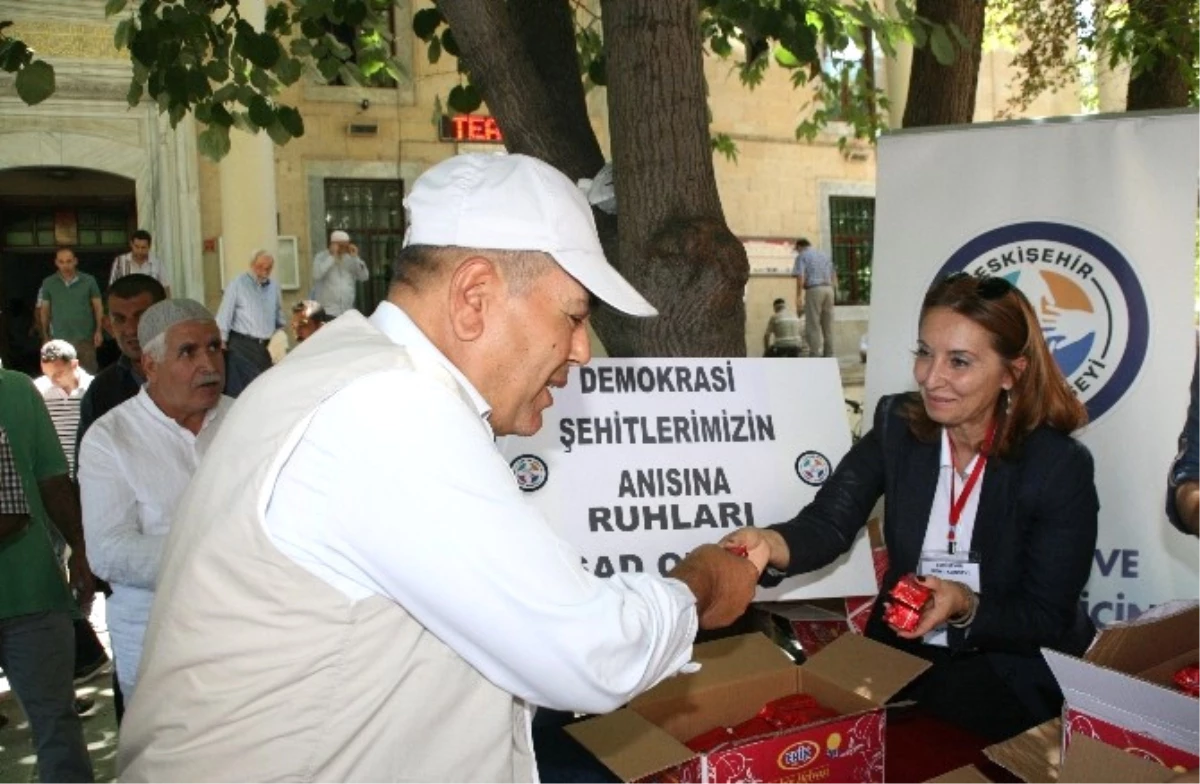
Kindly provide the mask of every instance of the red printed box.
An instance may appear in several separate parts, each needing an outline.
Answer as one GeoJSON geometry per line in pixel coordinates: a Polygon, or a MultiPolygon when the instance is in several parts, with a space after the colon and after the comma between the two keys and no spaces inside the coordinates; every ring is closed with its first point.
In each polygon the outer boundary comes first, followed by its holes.
{"type": "Polygon", "coordinates": [[[696,645],[695,658],[702,666],[698,672],[671,678],[632,701],[626,709],[568,726],[568,731],[624,781],[718,782],[755,781],[822,781],[883,782],[885,702],[928,667],[927,662],[853,633],[841,636],[799,667],[765,636],[752,634],[696,645]],[[684,743],[719,726],[734,727],[756,715],[771,700],[797,693],[808,694],[838,715],[801,726],[734,740],[706,753],[694,753],[684,743]]]}
{"type": "Polygon", "coordinates": [[[1170,768],[1196,769],[1200,764],[1200,705],[1196,698],[1179,691],[1174,682],[1175,673],[1182,667],[1197,661],[1200,632],[1200,611],[1193,601],[1158,606],[1135,620],[1102,629],[1082,659],[1043,648],[1044,655],[1065,696],[1062,744],[1065,753],[1074,738],[1083,735],[1170,768]]]}

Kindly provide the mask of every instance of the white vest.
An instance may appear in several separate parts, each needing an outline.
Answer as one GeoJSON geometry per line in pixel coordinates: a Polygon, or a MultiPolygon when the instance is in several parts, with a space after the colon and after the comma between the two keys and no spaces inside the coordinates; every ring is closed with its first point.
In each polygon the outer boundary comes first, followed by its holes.
{"type": "Polygon", "coordinates": [[[456,391],[475,416],[467,393],[436,363],[418,362],[352,310],[315,334],[276,367],[259,377],[236,402],[180,503],[164,555],[139,678],[138,695],[121,726],[118,768],[121,781],[531,781],[535,776],[524,705],[493,685],[391,600],[377,595],[355,603],[280,553],[263,531],[264,512],[280,469],[322,401],[360,377],[383,370],[406,369],[433,376],[456,391]]]}

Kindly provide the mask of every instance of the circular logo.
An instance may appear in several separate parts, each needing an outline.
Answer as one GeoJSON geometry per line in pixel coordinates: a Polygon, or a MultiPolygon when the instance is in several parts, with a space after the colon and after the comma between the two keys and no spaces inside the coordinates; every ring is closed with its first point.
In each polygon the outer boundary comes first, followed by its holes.
{"type": "Polygon", "coordinates": [[[830,462],[822,453],[812,450],[801,453],[795,463],[795,472],[802,481],[811,486],[820,486],[827,480],[832,471],[830,462]]]}
{"type": "Polygon", "coordinates": [[[1130,263],[1118,249],[1099,236],[1076,226],[1047,222],[1027,222],[1004,226],[977,236],[958,249],[938,272],[937,278],[958,271],[1004,278],[1023,292],[1033,306],[1051,352],[1075,394],[1085,404],[1091,423],[1099,419],[1126,394],[1142,367],[1149,338],[1148,310],[1144,292],[1130,263]]]}
{"type": "Polygon", "coordinates": [[[804,740],[785,748],[778,758],[778,767],[784,770],[795,770],[805,768],[819,758],[821,749],[817,743],[811,740],[804,740]]]}
{"type": "Polygon", "coordinates": [[[520,455],[511,461],[510,467],[516,478],[518,486],[523,492],[534,492],[544,486],[548,478],[548,467],[542,459],[534,455],[520,455]]]}

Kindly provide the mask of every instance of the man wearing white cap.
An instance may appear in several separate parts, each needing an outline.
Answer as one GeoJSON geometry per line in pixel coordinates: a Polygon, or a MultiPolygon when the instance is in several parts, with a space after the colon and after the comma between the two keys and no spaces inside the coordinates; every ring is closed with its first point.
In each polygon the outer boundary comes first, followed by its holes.
{"type": "Polygon", "coordinates": [[[80,448],[79,480],[85,537],[94,571],[113,587],[106,609],[118,679],[127,706],[133,701],[143,639],[160,570],[163,548],[176,506],[233,400],[223,395],[224,365],[220,333],[211,312],[191,299],[167,299],[153,305],[142,314],[138,328],[142,368],[147,381],[139,393],[98,419],[87,431],[80,448]]]}
{"type": "Polygon", "coordinates": [[[369,319],[350,312],[316,333],[240,398],[180,505],[167,548],[140,678],[143,687],[171,698],[134,704],[123,728],[118,765],[121,780],[248,780],[531,781],[537,776],[530,746],[531,707],[606,713],[687,665],[696,628],[727,625],[746,609],[759,573],[752,564],[709,544],[690,553],[667,579],[637,573],[600,579],[582,568],[580,554],[555,535],[541,513],[525,501],[493,439],[498,435],[535,433],[570,367],[590,360],[586,327],[592,295],[629,314],[648,316],[656,312],[604,259],[586,198],[556,169],[526,156],[459,155],[418,177],[406,201],[412,226],[386,299],[369,319]]]}
{"type": "Polygon", "coordinates": [[[320,303],[329,315],[335,317],[353,308],[355,303],[356,283],[366,281],[370,275],[365,263],[358,255],[358,247],[352,243],[348,232],[337,230],[331,233],[328,249],[317,254],[313,263],[313,299],[320,303]]]}

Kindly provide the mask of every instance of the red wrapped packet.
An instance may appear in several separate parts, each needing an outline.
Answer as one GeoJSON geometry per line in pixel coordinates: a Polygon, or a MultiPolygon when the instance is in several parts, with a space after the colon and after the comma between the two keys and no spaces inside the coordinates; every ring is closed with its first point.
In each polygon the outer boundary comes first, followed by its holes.
{"type": "Polygon", "coordinates": [[[691,739],[684,744],[695,753],[707,753],[715,750],[721,745],[732,739],[731,729],[720,726],[714,728],[691,739]]]}
{"type": "Polygon", "coordinates": [[[890,594],[892,599],[905,605],[919,612],[929,600],[931,596],[931,590],[916,580],[916,576],[911,573],[902,577],[893,587],[890,594]]]}
{"type": "Polygon", "coordinates": [[[900,603],[893,603],[886,606],[883,618],[886,623],[898,630],[910,632],[916,628],[920,620],[920,613],[912,608],[900,603]]]}
{"type": "Polygon", "coordinates": [[[731,739],[736,740],[746,739],[771,734],[779,730],[777,726],[760,715],[757,715],[731,728],[731,739]]]}
{"type": "Polygon", "coordinates": [[[758,714],[780,729],[801,727],[813,722],[836,716],[835,712],[821,704],[809,695],[801,694],[794,694],[768,702],[758,714]]]}
{"type": "Polygon", "coordinates": [[[1195,664],[1181,668],[1174,674],[1174,681],[1178,689],[1188,695],[1200,698],[1200,665],[1195,664]]]}

